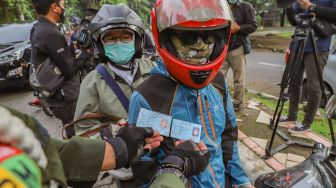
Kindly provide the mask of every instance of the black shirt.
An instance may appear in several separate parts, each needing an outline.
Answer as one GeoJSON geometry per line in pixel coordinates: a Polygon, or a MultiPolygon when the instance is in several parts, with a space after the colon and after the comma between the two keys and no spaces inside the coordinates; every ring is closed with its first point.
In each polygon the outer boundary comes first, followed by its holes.
{"type": "Polygon", "coordinates": [[[80,84],[78,72],[80,68],[84,63],[90,56],[88,53],[81,53],[79,58],[75,58],[70,51],[64,36],[60,32],[55,24],[48,20],[47,18],[40,16],[37,23],[35,23],[32,29],[31,34],[32,60],[34,67],[38,67],[46,58],[50,57],[53,63],[59,68],[62,73],[66,78],[64,82],[62,87],[52,96],[47,98],[47,101],[50,106],[62,106],[66,104],[66,102],[71,102],[76,101],[78,97],[80,84]]]}
{"type": "Polygon", "coordinates": [[[76,60],[70,51],[64,36],[60,33],[56,25],[50,21],[46,18],[40,16],[37,23],[34,24],[31,34],[32,56],[32,61],[35,67],[36,67],[41,63],[48,57],[50,57],[52,61],[61,71],[64,76],[68,77],[72,77],[76,75],[78,71],[80,66],[86,59],[87,54],[84,54],[77,59],[76,60]]]}
{"type": "Polygon", "coordinates": [[[241,46],[243,45],[243,38],[252,33],[257,29],[257,25],[256,20],[255,11],[251,4],[247,2],[242,1],[238,1],[238,3],[231,8],[234,18],[235,22],[240,26],[240,30],[232,35],[230,40],[229,51],[236,49],[241,46]]]}

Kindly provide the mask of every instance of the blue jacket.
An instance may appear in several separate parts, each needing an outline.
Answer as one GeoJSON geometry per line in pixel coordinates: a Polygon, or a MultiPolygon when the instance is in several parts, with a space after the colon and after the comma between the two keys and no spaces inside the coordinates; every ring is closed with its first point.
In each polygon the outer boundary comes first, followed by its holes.
{"type": "MultiPolygon", "coordinates": [[[[316,46],[317,44],[317,50],[320,52],[328,52],[330,47],[331,39],[332,36],[325,38],[317,37],[317,41],[316,46]]],[[[336,1],[334,0],[312,0],[312,3],[325,7],[336,8],[336,1]]],[[[312,44],[309,39],[306,44],[305,51],[305,53],[308,53],[313,52],[313,48],[312,44]]],[[[297,3],[294,3],[293,6],[293,10],[297,12],[302,12],[302,8],[301,10],[297,3]]]]}
{"type": "MultiPolygon", "coordinates": [[[[249,180],[242,167],[239,159],[238,148],[235,140],[234,145],[232,160],[229,161],[226,170],[223,163],[221,143],[221,135],[225,127],[226,118],[230,118],[233,125],[236,126],[236,119],[229,93],[227,89],[227,109],[229,113],[229,117],[225,117],[222,95],[210,84],[207,86],[199,90],[193,90],[182,85],[178,85],[172,105],[170,115],[174,118],[203,125],[201,138],[208,148],[211,153],[210,163],[206,169],[199,175],[192,178],[192,187],[225,187],[225,171],[229,173],[233,178],[233,184],[236,185],[241,186],[249,184],[249,180]]],[[[137,120],[138,115],[141,108],[151,109],[150,105],[140,93],[136,91],[132,95],[130,100],[129,115],[129,124],[135,124],[137,120]]],[[[158,73],[168,76],[168,73],[162,63],[158,62],[159,66],[154,68],[151,73],[158,73]]],[[[226,88],[228,88],[227,83],[226,88]]]]}

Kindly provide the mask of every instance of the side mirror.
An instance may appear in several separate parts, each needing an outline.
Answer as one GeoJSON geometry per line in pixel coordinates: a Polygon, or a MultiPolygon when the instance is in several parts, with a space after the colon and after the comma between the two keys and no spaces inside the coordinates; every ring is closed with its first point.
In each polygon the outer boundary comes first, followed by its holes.
{"type": "Polygon", "coordinates": [[[329,119],[336,119],[336,95],[332,95],[329,99],[325,107],[326,113],[326,118],[329,119]]]}

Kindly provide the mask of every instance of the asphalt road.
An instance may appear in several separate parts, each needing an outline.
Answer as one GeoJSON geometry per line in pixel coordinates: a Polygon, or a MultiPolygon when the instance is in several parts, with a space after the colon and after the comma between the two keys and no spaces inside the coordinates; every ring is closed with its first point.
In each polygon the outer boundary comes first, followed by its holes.
{"type": "Polygon", "coordinates": [[[282,75],[285,68],[284,57],[285,59],[285,54],[280,53],[260,52],[253,52],[247,56],[246,77],[246,87],[251,90],[258,91],[256,92],[261,92],[276,96],[279,95],[280,88],[278,84],[281,82],[282,75]]]}
{"type": "MultiPolygon", "coordinates": [[[[247,58],[246,78],[246,82],[247,88],[256,91],[266,93],[277,96],[279,91],[279,87],[277,85],[280,81],[284,67],[283,60],[284,54],[273,53],[267,52],[252,52],[247,58]]],[[[28,102],[32,100],[33,96],[32,92],[26,89],[14,88],[0,88],[0,104],[13,108],[25,113],[29,114],[33,116],[37,119],[45,126],[46,126],[50,134],[54,136],[60,137],[61,129],[61,125],[60,121],[55,118],[46,116],[39,108],[29,106],[28,102]]]]}

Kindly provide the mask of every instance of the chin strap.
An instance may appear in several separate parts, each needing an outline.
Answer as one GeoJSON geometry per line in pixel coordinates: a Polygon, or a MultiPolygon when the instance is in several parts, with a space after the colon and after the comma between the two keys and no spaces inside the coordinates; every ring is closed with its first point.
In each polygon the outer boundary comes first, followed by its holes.
{"type": "Polygon", "coordinates": [[[22,150],[27,154],[34,160],[35,160],[40,167],[45,168],[47,165],[47,159],[40,143],[37,139],[34,134],[24,123],[21,119],[17,117],[12,115],[8,110],[3,107],[0,107],[0,112],[1,116],[0,121],[0,142],[2,143],[9,144],[22,150]]]}

